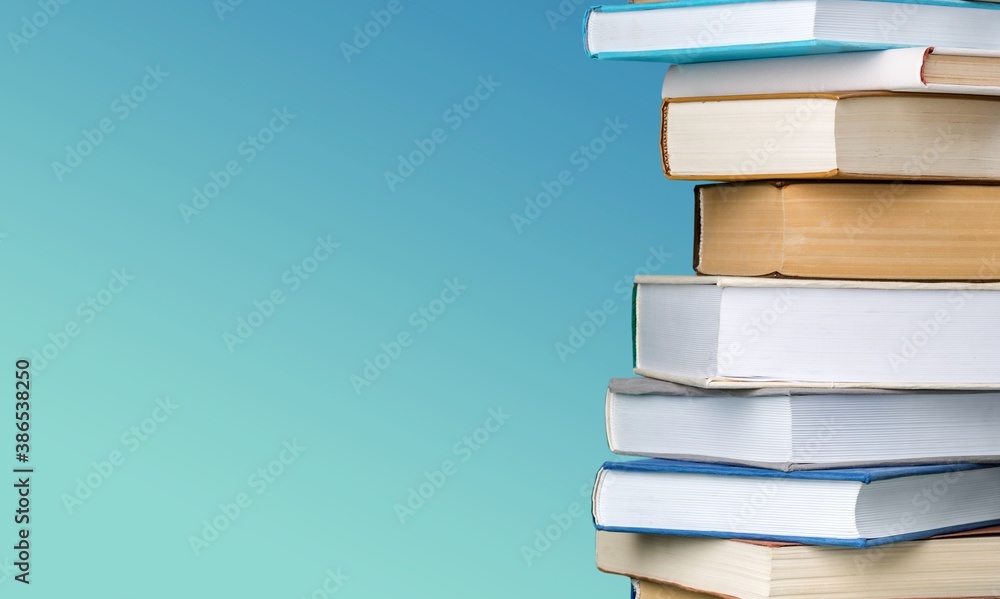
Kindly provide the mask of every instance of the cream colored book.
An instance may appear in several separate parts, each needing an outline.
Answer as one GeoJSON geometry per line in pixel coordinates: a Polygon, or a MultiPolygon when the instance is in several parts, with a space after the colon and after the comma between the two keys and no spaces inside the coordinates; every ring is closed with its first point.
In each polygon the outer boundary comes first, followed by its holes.
{"type": "Polygon", "coordinates": [[[624,533],[598,531],[596,557],[599,570],[638,579],[639,599],[687,599],[706,595],[744,599],[876,599],[1000,597],[1000,527],[869,549],[839,548],[793,544],[624,533]]]}
{"type": "Polygon", "coordinates": [[[846,94],[797,94],[786,96],[742,96],[674,99],[662,102],[661,154],[664,173],[671,179],[738,181],[769,179],[809,179],[833,177],[851,179],[977,181],[1000,180],[1000,97],[863,92],[846,94]]]}
{"type": "Polygon", "coordinates": [[[694,270],[702,275],[753,276],[777,275],[791,277],[929,281],[962,280],[986,282],[1000,280],[1000,228],[993,216],[1000,216],[1000,185],[968,185],[889,182],[801,182],[791,181],[699,186],[695,192],[695,243],[694,270]]]}

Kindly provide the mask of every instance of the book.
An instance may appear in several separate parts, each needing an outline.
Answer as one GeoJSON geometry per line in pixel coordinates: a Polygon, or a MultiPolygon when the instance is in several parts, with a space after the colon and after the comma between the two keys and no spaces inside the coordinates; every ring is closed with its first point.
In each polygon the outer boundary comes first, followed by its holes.
{"type": "Polygon", "coordinates": [[[747,278],[639,276],[635,278],[633,320],[634,373],[700,387],[738,388],[779,387],[971,388],[1000,389],[1000,284],[918,283],[747,278]]]}
{"type": "Polygon", "coordinates": [[[632,587],[631,599],[712,599],[713,595],[695,592],[675,586],[662,584],[634,579],[631,581],[632,587]]]}
{"type": "Polygon", "coordinates": [[[680,98],[793,94],[805,91],[816,93],[840,93],[866,91],[1000,95],[1000,52],[921,47],[888,50],[745,60],[670,66],[664,79],[661,93],[664,99],[680,98]]]}
{"type": "Polygon", "coordinates": [[[593,513],[596,528],[608,531],[781,541],[820,545],[869,547],[1000,524],[1000,467],[963,464],[783,472],[773,470],[656,459],[627,462],[607,462],[599,473],[594,488],[593,513]]]}
{"type": "Polygon", "coordinates": [[[934,464],[955,462],[1000,463],[1000,392],[792,389],[709,390],[649,379],[612,379],[607,392],[607,435],[610,448],[616,454],[748,466],[786,471],[898,465],[934,464]]]}
{"type": "Polygon", "coordinates": [[[737,181],[761,179],[795,179],[836,177],[854,179],[963,180],[967,181],[1000,179],[1000,97],[862,92],[850,94],[809,94],[767,97],[686,98],[662,102],[661,154],[664,173],[674,179],[737,181]]]}
{"type": "Polygon", "coordinates": [[[586,51],[594,58],[688,63],[923,46],[1000,50],[1000,13],[997,4],[959,0],[928,0],[902,3],[877,0],[781,0],[759,1],[705,0],[674,0],[669,2],[611,5],[592,8],[586,13],[584,31],[586,51]]]}
{"type": "Polygon", "coordinates": [[[930,281],[959,280],[988,282],[1000,279],[1000,231],[992,217],[1000,211],[1000,185],[972,185],[890,182],[854,182],[837,180],[822,182],[756,182],[698,186],[695,191],[694,271],[703,275],[742,276],[779,275],[789,277],[930,281]]]}
{"type": "Polygon", "coordinates": [[[812,546],[796,544],[622,533],[597,532],[597,567],[604,572],[635,577],[640,599],[680,598],[711,596],[735,597],[741,599],[896,599],[919,597],[958,598],[1000,597],[1000,529],[996,527],[869,549],[812,546]],[[695,595],[678,587],[696,589],[707,595],[695,595]]]}

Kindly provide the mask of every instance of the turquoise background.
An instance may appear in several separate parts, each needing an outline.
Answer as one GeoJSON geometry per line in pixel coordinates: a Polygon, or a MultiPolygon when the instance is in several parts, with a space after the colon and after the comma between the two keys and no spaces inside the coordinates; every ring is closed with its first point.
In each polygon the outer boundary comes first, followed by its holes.
{"type": "Polygon", "coordinates": [[[54,2],[42,27],[22,29],[48,1],[10,0],[0,7],[6,46],[0,51],[5,118],[0,119],[2,356],[7,366],[9,406],[3,413],[14,468],[14,362],[32,356],[32,405],[31,586],[16,583],[13,473],[0,500],[0,594],[15,596],[188,597],[365,597],[627,597],[627,581],[595,570],[589,492],[595,471],[610,455],[603,435],[606,380],[631,373],[628,281],[637,272],[690,273],[692,186],[663,179],[657,152],[660,65],[599,63],[586,58],[579,35],[585,6],[556,2],[502,4],[461,1],[262,2],[54,2]],[[393,187],[385,178],[422,140],[436,138],[434,152],[393,187]],[[180,209],[225,170],[229,183],[195,216],[180,209]],[[251,160],[247,144],[283,109],[293,116],[251,160]],[[357,54],[344,47],[389,6],[398,11],[357,54]],[[563,177],[562,191],[538,213],[525,204],[563,177]],[[338,245],[324,262],[310,262],[320,237],[338,245]],[[251,313],[275,292],[284,300],[263,319],[251,313]],[[193,542],[214,519],[224,529],[205,546],[193,542]],[[598,142],[608,119],[626,126],[611,142],[598,142]],[[87,155],[67,173],[67,146],[80,146],[87,155]],[[315,270],[307,279],[284,274],[295,265],[315,270]],[[439,302],[448,280],[466,289],[439,302]],[[261,325],[237,338],[240,317],[261,325]],[[476,109],[459,118],[452,107],[464,101],[476,109]],[[367,380],[366,360],[386,366],[367,380]],[[518,230],[511,215],[536,216],[518,230]],[[117,269],[129,285],[108,284],[117,269]],[[577,152],[592,143],[593,160],[577,152]],[[419,310],[437,311],[432,323],[419,310]]]}

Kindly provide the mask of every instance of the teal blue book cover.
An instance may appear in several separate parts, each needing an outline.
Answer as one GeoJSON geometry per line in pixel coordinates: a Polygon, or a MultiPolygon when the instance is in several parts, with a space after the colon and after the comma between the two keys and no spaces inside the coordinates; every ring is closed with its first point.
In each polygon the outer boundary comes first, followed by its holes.
{"type": "Polygon", "coordinates": [[[610,4],[590,8],[583,18],[583,39],[586,53],[594,59],[682,64],[878,50],[917,46],[935,46],[1000,51],[1000,38],[995,33],[1000,27],[1000,4],[972,0],[668,0],[635,4],[610,4]]]}

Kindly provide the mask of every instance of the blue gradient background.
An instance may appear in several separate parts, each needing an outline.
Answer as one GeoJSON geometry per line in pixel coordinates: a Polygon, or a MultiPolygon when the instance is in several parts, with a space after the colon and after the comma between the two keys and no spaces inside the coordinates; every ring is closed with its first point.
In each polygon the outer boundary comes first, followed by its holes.
{"type": "Polygon", "coordinates": [[[10,400],[3,416],[13,461],[13,363],[40,351],[71,320],[82,329],[51,361],[33,363],[31,586],[13,582],[16,494],[11,473],[0,501],[0,594],[46,597],[309,597],[332,570],[348,577],[336,597],[626,597],[627,581],[595,570],[590,515],[572,518],[568,530],[531,560],[522,551],[574,503],[589,512],[588,489],[598,465],[610,457],[604,437],[604,391],[608,378],[631,373],[629,304],[618,288],[651,258],[650,247],[672,255],[657,272],[689,273],[692,223],[691,185],[664,180],[656,153],[661,65],[596,63],[585,56],[579,35],[585,6],[553,26],[545,15],[560,3],[400,2],[404,9],[349,63],[341,47],[388,2],[243,2],[221,20],[211,1],[167,3],[70,2],[15,53],[8,37],[40,8],[29,0],[10,0],[0,7],[5,118],[1,120],[3,347],[10,400]],[[203,212],[186,224],[177,207],[234,159],[243,170],[203,212]],[[51,166],[103,118],[112,118],[115,130],[60,183],[51,166]],[[247,341],[230,351],[222,338],[277,287],[289,298],[247,341]],[[564,169],[573,172],[574,183],[519,234],[510,218],[564,169]],[[392,193],[383,175],[437,127],[448,139],[392,193]],[[236,148],[284,106],[297,118],[250,164],[236,148]],[[328,236],[340,247],[297,291],[289,292],[281,275],[312,253],[317,237],[328,236]],[[241,492],[253,503],[197,556],[189,540],[241,492]],[[357,393],[350,379],[403,331],[414,340],[370,386],[357,393]],[[403,523],[394,508],[448,459],[458,471],[403,523]],[[502,85],[455,131],[443,113],[490,75],[502,85]],[[555,346],[610,299],[616,311],[578,351],[561,359],[555,346]],[[616,117],[629,128],[583,173],[570,158],[616,117]],[[170,75],[123,121],[111,107],[156,64],[170,75]],[[422,333],[409,320],[454,278],[468,289],[422,333]],[[77,307],[104,289],[116,268],[136,278],[90,323],[77,307]],[[168,398],[179,407],[132,453],[121,437],[153,414],[157,398],[168,398]],[[67,509],[66,498],[116,449],[126,458],[82,504],[67,509]],[[247,478],[278,457],[286,440],[307,448],[258,495],[247,478]],[[511,416],[466,462],[454,446],[482,426],[493,408],[511,416]]]}

